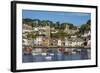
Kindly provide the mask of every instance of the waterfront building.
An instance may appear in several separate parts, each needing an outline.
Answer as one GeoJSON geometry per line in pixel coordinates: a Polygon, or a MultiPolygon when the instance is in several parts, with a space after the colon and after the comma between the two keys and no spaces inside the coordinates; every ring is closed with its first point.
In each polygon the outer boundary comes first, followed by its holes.
{"type": "Polygon", "coordinates": [[[61,46],[62,42],[59,38],[58,41],[58,46],[61,46]]]}
{"type": "Polygon", "coordinates": [[[79,38],[77,38],[71,39],[73,38],[65,40],[65,46],[72,47],[81,47],[84,42],[84,40],[79,38]]]}

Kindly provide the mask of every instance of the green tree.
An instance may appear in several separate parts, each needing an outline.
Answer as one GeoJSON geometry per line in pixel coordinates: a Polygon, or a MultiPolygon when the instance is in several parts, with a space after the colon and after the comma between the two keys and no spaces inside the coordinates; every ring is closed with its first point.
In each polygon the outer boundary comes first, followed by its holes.
{"type": "Polygon", "coordinates": [[[81,25],[80,29],[79,29],[81,33],[83,33],[87,31],[91,30],[91,21],[89,19],[86,23],[86,24],[81,25]]]}
{"type": "Polygon", "coordinates": [[[33,19],[32,24],[33,22],[33,27],[38,27],[40,24],[40,20],[38,19],[33,19]]]}

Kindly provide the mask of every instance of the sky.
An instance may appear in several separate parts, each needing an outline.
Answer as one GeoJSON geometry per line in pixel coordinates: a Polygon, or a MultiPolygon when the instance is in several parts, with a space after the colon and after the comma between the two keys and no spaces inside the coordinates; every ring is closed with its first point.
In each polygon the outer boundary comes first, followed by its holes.
{"type": "Polygon", "coordinates": [[[89,13],[85,13],[71,12],[63,12],[49,11],[44,11],[30,10],[23,10],[22,13],[22,18],[26,18],[35,19],[45,20],[49,20],[53,22],[54,22],[54,23],[59,21],[61,23],[66,23],[64,22],[75,24],[73,25],[79,26],[86,23],[90,18],[91,20],[91,14],[89,13]]]}

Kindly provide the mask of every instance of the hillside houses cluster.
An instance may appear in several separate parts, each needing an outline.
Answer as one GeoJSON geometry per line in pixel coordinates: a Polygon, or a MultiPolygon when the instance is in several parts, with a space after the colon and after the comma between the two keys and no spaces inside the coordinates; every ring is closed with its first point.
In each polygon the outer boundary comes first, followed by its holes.
{"type": "MultiPolygon", "coordinates": [[[[89,38],[91,38],[88,36],[92,36],[90,34],[92,33],[89,31],[85,33],[82,35],[80,36],[82,37],[86,39],[87,40],[85,40],[81,38],[77,37],[77,35],[71,35],[69,39],[67,36],[62,39],[60,38],[51,38],[51,33],[58,33],[59,31],[60,30],[56,30],[56,29],[52,27],[51,29],[50,26],[43,26],[33,27],[26,24],[23,24],[22,28],[24,29],[22,31],[23,35],[22,33],[23,39],[23,45],[30,46],[28,45],[33,46],[37,47],[35,46],[49,47],[55,47],[59,46],[70,47],[82,47],[86,46],[90,47],[91,46],[91,42],[89,38]],[[84,45],[84,42],[87,42],[87,45],[84,45]]],[[[66,27],[64,31],[65,32],[69,34],[73,34],[79,31],[78,29],[72,29],[74,30],[69,29],[69,27],[67,24],[66,27]]]]}

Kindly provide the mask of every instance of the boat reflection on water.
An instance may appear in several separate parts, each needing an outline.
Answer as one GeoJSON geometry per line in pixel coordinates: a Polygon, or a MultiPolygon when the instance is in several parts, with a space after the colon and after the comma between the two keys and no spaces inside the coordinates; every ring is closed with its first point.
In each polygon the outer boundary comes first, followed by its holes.
{"type": "Polygon", "coordinates": [[[91,49],[87,49],[83,48],[84,49],[80,48],[79,49],[75,48],[61,48],[59,49],[55,48],[57,49],[53,48],[48,48],[50,49],[43,48],[45,49],[41,48],[36,48],[33,50],[31,51],[33,52],[27,53],[24,51],[23,52],[23,61],[22,59],[23,63],[34,62],[39,62],[54,61],[64,61],[79,60],[86,60],[91,59],[91,49]]]}

